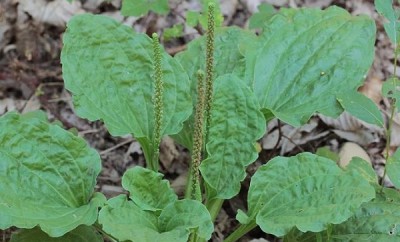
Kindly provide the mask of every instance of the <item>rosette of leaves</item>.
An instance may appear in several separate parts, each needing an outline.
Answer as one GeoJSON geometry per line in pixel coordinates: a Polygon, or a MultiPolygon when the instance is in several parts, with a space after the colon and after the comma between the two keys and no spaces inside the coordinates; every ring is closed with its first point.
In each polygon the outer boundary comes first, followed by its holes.
{"type": "Polygon", "coordinates": [[[101,169],[101,162],[98,153],[93,149],[89,148],[84,140],[54,124],[48,124],[45,113],[37,112],[22,115],[12,112],[0,117],[0,157],[1,161],[0,176],[0,229],[5,229],[12,226],[29,229],[37,226],[51,237],[59,237],[81,225],[92,225],[97,219],[98,209],[105,201],[104,195],[94,192],[96,178],[101,169]]]}
{"type": "MultiPolygon", "coordinates": [[[[136,33],[130,28],[119,23],[107,17],[88,14],[77,15],[69,21],[63,41],[64,45],[61,56],[65,86],[73,95],[73,100],[77,114],[82,117],[91,120],[102,120],[112,135],[120,136],[132,133],[142,146],[147,161],[151,161],[153,156],[153,132],[155,124],[153,101],[154,85],[153,77],[154,73],[153,47],[152,41],[147,35],[136,33]]],[[[179,63],[162,50],[162,58],[161,63],[164,82],[162,97],[163,101],[163,117],[161,125],[161,135],[175,134],[181,130],[182,124],[190,115],[192,111],[192,103],[189,90],[189,79],[179,63]]]]}
{"type": "Polygon", "coordinates": [[[170,187],[168,180],[162,180],[162,175],[146,168],[138,167],[134,167],[126,172],[122,179],[122,185],[129,193],[129,199],[124,195],[117,196],[109,200],[106,205],[101,210],[99,216],[99,222],[103,227],[104,231],[121,241],[130,240],[128,241],[149,242],[158,240],[168,242],[187,242],[190,233],[196,233],[199,237],[207,240],[211,238],[211,234],[213,231],[213,224],[209,213],[204,205],[197,201],[188,199],[178,200],[176,195],[170,187]]]}

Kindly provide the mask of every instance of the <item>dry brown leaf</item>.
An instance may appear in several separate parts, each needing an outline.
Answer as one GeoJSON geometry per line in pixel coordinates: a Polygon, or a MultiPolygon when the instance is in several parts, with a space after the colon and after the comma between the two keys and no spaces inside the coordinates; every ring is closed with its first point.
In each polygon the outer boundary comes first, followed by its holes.
{"type": "Polygon", "coordinates": [[[332,2],[332,0],[305,0],[303,5],[304,7],[308,7],[321,8],[329,6],[332,2]]]}
{"type": "Polygon", "coordinates": [[[220,4],[221,12],[227,19],[231,19],[235,13],[238,5],[238,0],[220,0],[220,4]]]}
{"type": "Polygon", "coordinates": [[[143,154],[143,152],[139,143],[135,139],[130,145],[128,149],[127,150],[124,155],[123,162],[126,165],[130,160],[130,155],[134,153],[141,155],[143,154]]]}
{"type": "Polygon", "coordinates": [[[270,241],[263,238],[258,238],[260,239],[253,239],[248,242],[268,242],[270,241]]]}
{"type": "Polygon", "coordinates": [[[7,112],[13,111],[17,111],[22,109],[27,101],[25,100],[16,99],[10,98],[7,98],[0,100],[0,115],[1,115],[7,112]]]}
{"type": "Polygon", "coordinates": [[[34,95],[32,95],[32,97],[26,102],[24,107],[22,111],[22,113],[25,113],[37,110],[39,110],[41,106],[41,104],[39,100],[38,96],[34,95]]]}
{"type": "Polygon", "coordinates": [[[179,151],[177,150],[173,139],[167,136],[168,137],[163,138],[163,139],[160,146],[160,160],[164,167],[168,170],[171,166],[172,163],[174,159],[180,155],[179,151]]]}
{"type": "Polygon", "coordinates": [[[124,192],[124,189],[123,191],[122,187],[111,185],[102,185],[101,188],[101,192],[107,196],[105,197],[114,197],[124,192]]]}
{"type": "Polygon", "coordinates": [[[382,93],[381,95],[382,89],[383,81],[380,79],[376,77],[371,77],[364,82],[364,85],[359,88],[359,91],[372,100],[379,106],[380,103],[382,99],[382,93]]]}
{"type": "Polygon", "coordinates": [[[24,12],[28,13],[34,19],[38,22],[43,23],[49,24],[61,27],[64,27],[66,23],[72,16],[76,14],[80,14],[85,12],[81,7],[80,1],[74,1],[71,3],[65,0],[56,0],[52,1],[40,0],[19,0],[19,4],[18,8],[24,12]]]}
{"type": "Polygon", "coordinates": [[[336,129],[347,131],[354,131],[359,130],[362,126],[361,122],[357,119],[355,118],[347,112],[343,112],[339,117],[335,119],[321,114],[318,115],[324,123],[336,129]]]}
{"type": "Polygon", "coordinates": [[[6,17],[7,12],[6,7],[10,4],[6,2],[8,1],[1,1],[0,4],[0,52],[10,41],[12,36],[11,35],[12,26],[11,25],[7,19],[6,17]]]}
{"type": "Polygon", "coordinates": [[[391,132],[391,136],[390,145],[392,147],[396,147],[400,146],[400,113],[397,113],[394,117],[392,124],[391,132]]]}
{"type": "Polygon", "coordinates": [[[359,157],[363,159],[369,163],[372,164],[371,160],[369,156],[365,150],[362,147],[355,143],[351,142],[346,142],[342,147],[340,150],[339,155],[339,160],[338,164],[342,167],[346,167],[350,162],[353,157],[359,157]]]}
{"type": "Polygon", "coordinates": [[[380,137],[375,133],[370,132],[369,130],[363,129],[353,131],[335,130],[337,129],[333,130],[332,130],[335,134],[344,139],[348,141],[354,142],[360,144],[364,146],[366,146],[372,143],[378,142],[380,141],[380,137]]]}
{"type": "Polygon", "coordinates": [[[171,182],[171,187],[175,192],[178,196],[183,196],[185,192],[187,179],[187,173],[182,173],[175,179],[171,182]]]}

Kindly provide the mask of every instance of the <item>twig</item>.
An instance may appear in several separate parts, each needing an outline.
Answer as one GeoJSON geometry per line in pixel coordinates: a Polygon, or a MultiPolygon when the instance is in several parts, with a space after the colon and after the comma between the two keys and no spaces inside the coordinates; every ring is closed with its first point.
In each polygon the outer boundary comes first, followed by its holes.
{"type": "Polygon", "coordinates": [[[134,141],[134,140],[135,139],[131,138],[118,144],[114,146],[100,152],[100,155],[104,155],[118,148],[134,141]]]}

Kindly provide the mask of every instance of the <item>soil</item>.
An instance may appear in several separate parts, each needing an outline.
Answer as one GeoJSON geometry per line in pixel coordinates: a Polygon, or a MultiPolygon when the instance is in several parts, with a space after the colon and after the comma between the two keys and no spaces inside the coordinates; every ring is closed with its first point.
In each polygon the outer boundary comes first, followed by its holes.
{"type": "MultiPolygon", "coordinates": [[[[41,109],[47,112],[50,120],[59,120],[66,129],[75,129],[93,147],[101,154],[103,169],[99,177],[96,189],[111,197],[124,192],[121,187],[121,178],[125,170],[136,165],[145,166],[143,154],[138,144],[132,136],[116,137],[111,136],[100,121],[92,122],[80,118],[75,114],[70,93],[64,89],[60,60],[60,54],[66,21],[76,14],[87,12],[111,16],[133,27],[136,31],[148,33],[159,32],[165,28],[181,22],[185,8],[199,9],[198,1],[171,1],[172,12],[166,16],[160,16],[153,13],[140,18],[122,16],[119,12],[121,0],[113,0],[105,2],[98,0],[76,0],[71,4],[64,0],[0,0],[0,115],[13,110],[24,112],[41,109]]],[[[315,115],[307,125],[297,129],[275,120],[268,124],[268,132],[260,142],[262,150],[257,161],[248,168],[248,177],[243,183],[241,193],[232,199],[224,202],[222,211],[217,219],[212,241],[222,241],[223,237],[231,233],[237,224],[235,218],[237,209],[245,209],[247,192],[249,185],[249,177],[255,172],[256,168],[275,156],[282,155],[289,156],[305,151],[316,153],[320,147],[327,147],[338,154],[345,142],[357,143],[369,156],[376,171],[382,176],[384,164],[383,153],[386,141],[381,130],[361,123],[356,119],[348,115],[335,120],[315,115]]],[[[249,18],[261,1],[271,3],[277,9],[284,7],[316,7],[325,8],[332,5],[343,7],[353,14],[366,14],[375,19],[378,27],[375,61],[360,91],[375,101],[385,115],[389,111],[389,102],[380,95],[380,89],[384,81],[393,74],[393,47],[384,32],[382,25],[383,19],[375,12],[373,1],[351,0],[272,0],[268,1],[256,0],[226,0],[221,2],[226,25],[247,26],[249,18]]],[[[167,137],[162,142],[160,159],[162,172],[180,196],[183,195],[185,179],[188,168],[189,156],[188,151],[167,137]]],[[[185,49],[187,42],[199,35],[195,29],[185,30],[184,36],[164,43],[168,52],[174,54],[185,49]]],[[[280,241],[272,236],[265,235],[260,229],[254,229],[240,241],[280,241]]],[[[400,117],[396,117],[393,132],[393,138],[400,132],[400,117]]],[[[400,144],[400,138],[394,138],[390,145],[392,153],[400,144]]],[[[7,241],[11,230],[0,231],[0,240],[7,241]]],[[[391,185],[389,181],[385,181],[387,185],[391,185]]]]}

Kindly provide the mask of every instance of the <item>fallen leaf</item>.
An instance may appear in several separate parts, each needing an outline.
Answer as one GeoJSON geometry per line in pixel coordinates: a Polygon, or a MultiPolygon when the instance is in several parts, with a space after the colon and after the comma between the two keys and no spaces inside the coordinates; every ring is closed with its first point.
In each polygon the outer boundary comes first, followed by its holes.
{"type": "Polygon", "coordinates": [[[52,1],[40,0],[32,0],[28,1],[24,0],[19,0],[19,8],[23,11],[29,14],[34,19],[38,22],[43,23],[49,24],[61,27],[64,27],[66,23],[72,16],[76,14],[80,14],[85,12],[81,7],[80,1],[74,1],[71,3],[65,0],[56,0],[52,1]]]}
{"type": "Polygon", "coordinates": [[[346,142],[342,147],[340,150],[339,155],[339,163],[338,161],[339,166],[344,167],[348,165],[353,157],[359,157],[371,164],[372,164],[371,160],[369,156],[365,150],[362,147],[355,143],[351,142],[346,142]]]}

